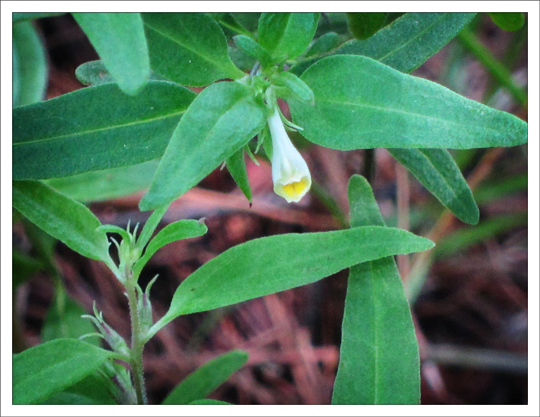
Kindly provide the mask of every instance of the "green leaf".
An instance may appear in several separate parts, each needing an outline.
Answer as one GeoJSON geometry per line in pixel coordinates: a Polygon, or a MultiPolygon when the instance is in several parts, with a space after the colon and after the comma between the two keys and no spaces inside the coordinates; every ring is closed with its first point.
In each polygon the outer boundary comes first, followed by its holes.
{"type": "Polygon", "coordinates": [[[59,404],[102,405],[110,405],[117,404],[112,395],[110,389],[114,390],[115,388],[111,379],[108,379],[101,369],[93,372],[80,381],[69,387],[64,391],[54,395],[39,403],[42,404],[59,404]]]}
{"type": "Polygon", "coordinates": [[[205,264],[184,280],[175,293],[169,310],[164,317],[155,324],[150,331],[152,335],[175,318],[181,315],[209,310],[237,303],[269,294],[312,283],[353,265],[387,256],[427,250],[433,247],[433,243],[427,239],[412,234],[403,230],[383,227],[365,227],[354,229],[317,233],[279,235],[252,240],[231,248],[205,264]]]}
{"type": "Polygon", "coordinates": [[[194,186],[221,163],[241,148],[263,128],[266,117],[265,105],[256,101],[251,90],[241,84],[233,82],[222,82],[210,86],[202,91],[189,108],[174,133],[154,177],[150,190],[143,198],[140,204],[141,211],[148,210],[171,202],[194,186]]]}
{"type": "Polygon", "coordinates": [[[226,402],[217,400],[209,399],[202,399],[194,401],[190,403],[188,404],[190,405],[233,405],[230,403],[226,402]]]}
{"type": "Polygon", "coordinates": [[[152,160],[138,164],[122,167],[84,173],[72,176],[52,179],[44,182],[69,197],[81,202],[89,202],[109,200],[133,194],[149,187],[154,174],[159,162],[158,160],[152,160]]]}
{"type": "MultiPolygon", "coordinates": [[[[418,404],[420,399],[420,367],[418,347],[410,310],[396,264],[391,256],[351,267],[349,276],[342,329],[342,340],[340,350],[340,360],[333,393],[332,404],[418,404]]],[[[384,222],[368,182],[362,176],[352,176],[349,185],[349,199],[351,207],[351,227],[357,227],[371,225],[384,226],[384,222]]]]}
{"type": "MultiPolygon", "coordinates": [[[[80,317],[87,313],[79,303],[72,299],[65,293],[61,295],[56,295],[54,303],[51,305],[45,318],[41,335],[43,343],[44,342],[62,338],[70,338],[77,339],[86,334],[94,333],[95,329],[91,321],[80,317]]],[[[93,337],[86,340],[88,343],[99,346],[99,338],[93,337]]]]}
{"type": "MultiPolygon", "coordinates": [[[[293,97],[297,100],[299,100],[310,104],[314,104],[314,96],[313,92],[307,84],[295,75],[293,73],[284,71],[280,73],[272,79],[272,84],[285,89],[291,93],[288,97],[293,97]]],[[[279,91],[277,93],[279,96],[279,91]]]]}
{"type": "Polygon", "coordinates": [[[524,26],[525,20],[523,13],[515,12],[490,12],[489,15],[495,24],[500,28],[507,31],[516,31],[520,29],[524,26]]]}
{"type": "Polygon", "coordinates": [[[154,71],[168,79],[189,86],[204,86],[220,79],[230,78],[237,79],[247,75],[234,66],[228,55],[226,39],[219,25],[210,17],[202,13],[142,13],[149,47],[151,67],[154,71]]]}
{"type": "Polygon", "coordinates": [[[115,355],[112,351],[108,351],[76,339],[57,339],[28,349],[13,357],[13,404],[35,404],[64,389],[80,381],[95,370],[104,362],[115,355]]]}
{"type": "Polygon", "coordinates": [[[290,101],[291,113],[296,124],[303,127],[302,135],[316,144],[339,150],[364,149],[378,147],[401,148],[453,148],[460,149],[519,145],[527,142],[527,123],[508,113],[493,109],[459,95],[436,83],[402,73],[370,58],[350,55],[339,55],[325,58],[308,69],[301,77],[315,94],[315,105],[308,105],[298,101],[290,101]]]}
{"type": "Polygon", "coordinates": [[[136,164],[156,158],[162,155],[180,118],[196,95],[188,89],[169,82],[152,81],[135,97],[125,95],[113,84],[85,88],[47,101],[13,109],[13,180],[57,178],[92,171],[136,164]]]}
{"type": "Polygon", "coordinates": [[[164,205],[156,208],[152,213],[146,222],[138,238],[136,243],[138,247],[142,250],[147,244],[152,236],[153,233],[159,224],[159,223],[168,209],[169,205],[164,205]]]}
{"type": "Polygon", "coordinates": [[[57,16],[62,15],[67,13],[64,12],[13,12],[12,15],[12,23],[14,24],[20,22],[32,20],[42,18],[57,16]]]}
{"type": "Polygon", "coordinates": [[[235,45],[244,52],[249,55],[253,57],[258,61],[260,61],[263,68],[267,67],[271,65],[271,58],[268,52],[258,43],[254,40],[247,36],[243,35],[238,35],[233,38],[235,45]]]}
{"type": "Polygon", "coordinates": [[[143,24],[140,13],[72,13],[75,19],[87,36],[110,73],[124,92],[131,95],[138,93],[148,80],[150,71],[150,63],[147,44],[144,32],[143,24]]]}
{"type": "Polygon", "coordinates": [[[514,214],[496,216],[481,222],[478,226],[461,228],[444,237],[438,244],[434,253],[435,257],[440,258],[451,256],[460,251],[463,251],[475,244],[481,243],[493,238],[513,228],[527,225],[528,221],[528,216],[526,212],[512,213],[514,214]]]}
{"type": "Polygon", "coordinates": [[[470,189],[459,168],[455,163],[451,155],[445,149],[397,149],[388,149],[394,158],[409,170],[443,205],[449,209],[461,220],[470,224],[477,224],[479,220],[479,211],[470,189]]]}
{"type": "Polygon", "coordinates": [[[110,260],[108,252],[108,242],[105,232],[95,231],[100,225],[99,221],[90,210],[83,205],[61,194],[43,183],[35,181],[25,181],[23,182],[13,182],[13,206],[32,222],[47,233],[63,242],[72,249],[87,257],[106,262],[110,260]]]}
{"type": "Polygon", "coordinates": [[[233,179],[242,191],[250,203],[252,202],[252,194],[247,173],[245,161],[244,156],[244,149],[240,149],[227,159],[226,164],[227,164],[227,168],[233,179]]]}
{"type": "Polygon", "coordinates": [[[287,59],[293,59],[305,51],[314,36],[319,18],[319,13],[262,13],[260,18],[258,27],[259,43],[271,54],[273,59],[277,62],[287,59]]]}
{"type": "Polygon", "coordinates": [[[237,371],[247,362],[248,358],[247,352],[240,350],[235,350],[219,356],[207,362],[189,375],[175,387],[173,391],[166,397],[162,404],[165,405],[180,405],[193,403],[194,401],[203,399],[229,378],[233,373],[237,371]]]}
{"type": "Polygon", "coordinates": [[[363,40],[368,38],[374,34],[383,27],[387,17],[387,13],[376,12],[378,13],[346,13],[347,17],[348,28],[355,39],[359,39],[363,40]]]}
{"type": "Polygon", "coordinates": [[[39,35],[30,22],[24,22],[13,25],[13,35],[13,107],[34,103],[43,100],[46,90],[48,73],[47,64],[44,47],[39,35]]]}
{"type": "Polygon", "coordinates": [[[12,255],[12,265],[13,287],[14,291],[16,287],[22,284],[31,277],[37,272],[43,268],[43,264],[39,261],[13,248],[12,255]]]}
{"type": "MultiPolygon", "coordinates": [[[[402,72],[410,72],[417,68],[442,48],[459,33],[461,29],[473,19],[476,13],[406,13],[406,14],[378,32],[373,36],[364,41],[354,40],[345,43],[337,49],[333,50],[331,54],[348,54],[368,56],[402,72]]],[[[320,58],[301,62],[290,70],[298,75],[302,74],[306,69],[320,58]]]]}
{"type": "Polygon", "coordinates": [[[160,248],[174,241],[201,236],[207,232],[207,227],[198,221],[194,220],[181,220],[170,224],[165,227],[151,240],[142,257],[135,263],[133,270],[133,275],[137,276],[148,261],[155,253],[160,248]]]}
{"type": "Polygon", "coordinates": [[[329,32],[319,37],[308,50],[305,55],[306,58],[309,57],[325,53],[333,49],[338,45],[339,41],[339,35],[334,32],[329,32]]]}

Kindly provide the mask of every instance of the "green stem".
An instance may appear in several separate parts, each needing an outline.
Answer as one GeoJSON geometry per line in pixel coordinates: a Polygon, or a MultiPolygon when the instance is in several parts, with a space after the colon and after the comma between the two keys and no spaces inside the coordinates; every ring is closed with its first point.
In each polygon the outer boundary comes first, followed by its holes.
{"type": "Polygon", "coordinates": [[[130,363],[132,368],[133,379],[137,397],[138,404],[147,404],[147,399],[144,380],[142,357],[144,346],[144,342],[141,338],[139,319],[139,314],[137,306],[137,297],[135,285],[131,271],[127,271],[126,276],[125,285],[127,292],[130,312],[132,332],[131,351],[131,359],[130,363]]]}
{"type": "Polygon", "coordinates": [[[495,78],[500,82],[502,86],[506,88],[515,100],[522,105],[527,105],[527,93],[521,88],[514,83],[510,71],[494,57],[490,51],[479,41],[471,30],[465,27],[459,34],[458,37],[464,45],[486,68],[492,75],[495,78]]]}

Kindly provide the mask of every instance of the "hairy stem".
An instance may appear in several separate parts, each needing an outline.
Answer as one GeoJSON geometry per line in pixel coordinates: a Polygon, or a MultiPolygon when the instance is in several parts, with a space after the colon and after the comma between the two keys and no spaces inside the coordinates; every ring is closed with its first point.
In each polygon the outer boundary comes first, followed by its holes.
{"type": "Polygon", "coordinates": [[[129,305],[131,324],[131,331],[132,335],[131,346],[131,358],[130,362],[132,369],[133,379],[137,397],[137,404],[147,404],[147,399],[144,379],[142,357],[144,342],[141,338],[139,319],[139,314],[137,306],[137,297],[135,285],[131,271],[126,273],[126,287],[129,305]]]}

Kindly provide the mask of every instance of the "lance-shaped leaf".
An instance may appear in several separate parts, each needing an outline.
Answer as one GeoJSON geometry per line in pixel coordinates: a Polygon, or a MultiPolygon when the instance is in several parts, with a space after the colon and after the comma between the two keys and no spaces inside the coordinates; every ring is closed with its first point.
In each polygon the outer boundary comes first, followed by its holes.
{"type": "Polygon", "coordinates": [[[13,180],[44,179],[62,177],[92,171],[136,164],[156,158],[162,155],[173,132],[181,117],[196,95],[188,89],[169,82],[152,81],[135,97],[125,95],[113,84],[85,88],[47,101],[13,109],[13,180]]]}
{"type": "Polygon", "coordinates": [[[58,339],[31,348],[13,357],[13,404],[35,404],[58,392],[80,381],[99,367],[106,360],[115,356],[114,352],[102,349],[80,340],[74,339],[58,339]]]}
{"type": "Polygon", "coordinates": [[[325,53],[335,48],[338,44],[340,39],[338,34],[334,32],[329,32],[316,39],[304,56],[309,57],[325,53]]]}
{"type": "Polygon", "coordinates": [[[204,89],[194,101],[182,119],[174,133],[154,177],[151,187],[140,203],[141,210],[148,210],[171,202],[194,186],[221,163],[241,148],[263,128],[266,116],[265,106],[256,100],[251,90],[241,84],[232,82],[221,82],[204,89]]]}
{"type": "Polygon", "coordinates": [[[228,54],[226,39],[219,25],[210,17],[202,13],[144,13],[143,17],[149,48],[151,66],[152,70],[170,80],[189,86],[204,86],[220,79],[230,78],[237,79],[246,75],[234,65],[228,54]]]}
{"type": "Polygon", "coordinates": [[[180,315],[209,310],[237,303],[303,285],[309,284],[356,264],[388,256],[427,250],[434,246],[431,241],[402,230],[383,227],[362,227],[353,229],[318,233],[294,234],[280,235],[256,239],[234,247],[208,262],[188,277],[176,290],[168,313],[149,330],[152,335],[172,320],[180,315]]]}
{"type": "Polygon", "coordinates": [[[98,53],[106,67],[121,88],[125,93],[133,95],[140,91],[148,80],[150,71],[150,64],[147,45],[140,13],[73,13],[73,17],[81,27],[98,53]]]}
{"type": "MultiPolygon", "coordinates": [[[[340,350],[340,360],[333,393],[332,404],[418,404],[420,397],[420,368],[418,347],[409,306],[405,296],[401,279],[393,257],[387,257],[351,267],[349,276],[342,328],[342,338],[340,350]]],[[[351,227],[359,227],[373,225],[384,226],[384,222],[368,182],[360,176],[353,176],[349,183],[349,199],[351,207],[351,227]]]]}
{"type": "Polygon", "coordinates": [[[219,356],[207,362],[189,375],[175,387],[173,391],[166,397],[162,404],[165,405],[180,405],[193,403],[194,401],[203,399],[229,378],[233,373],[237,371],[247,362],[248,358],[247,352],[240,350],[235,350],[219,356]]]}
{"type": "Polygon", "coordinates": [[[133,271],[134,276],[138,276],[138,275],[144,266],[157,250],[166,245],[177,240],[191,238],[201,236],[207,232],[207,227],[203,224],[195,220],[181,220],[168,225],[159,232],[150,242],[143,255],[135,265],[133,271]]]}
{"type": "MultiPolygon", "coordinates": [[[[462,28],[474,18],[475,13],[407,13],[388,26],[382,29],[367,40],[350,40],[329,54],[348,54],[368,56],[402,72],[410,72],[418,67],[441,49],[460,32],[462,28]]],[[[301,62],[291,69],[297,76],[301,74],[321,57],[301,62]]]]}
{"type": "Polygon", "coordinates": [[[259,20],[258,32],[260,45],[270,52],[276,62],[286,59],[293,59],[302,53],[309,45],[314,35],[319,18],[319,13],[263,13],[259,20]]]}
{"type": "Polygon", "coordinates": [[[252,194],[247,173],[246,165],[244,157],[244,150],[240,149],[227,159],[226,165],[228,170],[236,184],[237,184],[244,194],[251,204],[252,198],[252,194]]]}
{"type": "Polygon", "coordinates": [[[100,225],[99,221],[90,210],[83,205],[61,194],[49,186],[37,181],[13,182],[13,206],[32,222],[47,233],[63,242],[72,249],[87,257],[108,262],[110,258],[108,252],[109,244],[105,233],[96,230],[100,225]]]}
{"type": "Polygon", "coordinates": [[[459,168],[454,161],[451,155],[444,149],[395,149],[388,149],[392,156],[410,171],[443,205],[449,209],[461,220],[470,224],[477,224],[479,219],[479,211],[471,191],[459,168]]]}
{"type": "Polygon", "coordinates": [[[350,55],[339,55],[325,58],[308,69],[300,78],[313,90],[315,97],[315,106],[296,101],[290,102],[294,122],[304,128],[301,134],[314,143],[334,149],[345,150],[380,147],[399,148],[452,148],[461,149],[519,145],[527,142],[527,123],[508,113],[496,110],[461,96],[438,84],[397,71],[370,58],[350,55]]]}
{"type": "Polygon", "coordinates": [[[29,104],[40,101],[44,98],[47,84],[47,64],[43,44],[39,37],[31,22],[23,22],[13,25],[13,107],[29,104]]]}

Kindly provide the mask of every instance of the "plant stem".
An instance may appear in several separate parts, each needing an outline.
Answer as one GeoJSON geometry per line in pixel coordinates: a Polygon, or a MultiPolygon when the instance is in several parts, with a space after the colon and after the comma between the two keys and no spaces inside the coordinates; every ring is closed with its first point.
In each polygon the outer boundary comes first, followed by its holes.
{"type": "Polygon", "coordinates": [[[139,319],[139,314],[137,306],[137,296],[132,274],[131,270],[126,273],[126,287],[129,305],[131,324],[131,331],[132,335],[131,346],[131,364],[134,383],[138,404],[147,404],[147,399],[144,380],[142,357],[144,343],[141,339],[139,319]]]}

